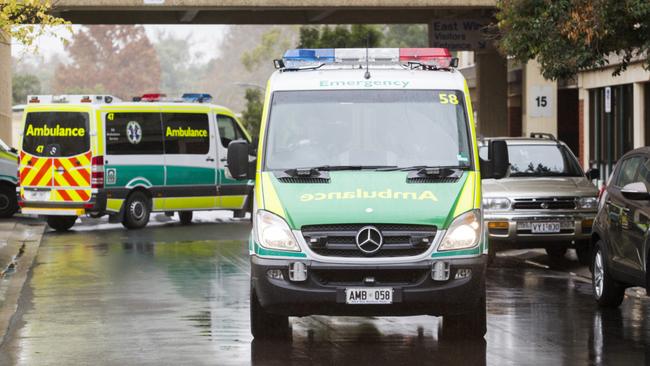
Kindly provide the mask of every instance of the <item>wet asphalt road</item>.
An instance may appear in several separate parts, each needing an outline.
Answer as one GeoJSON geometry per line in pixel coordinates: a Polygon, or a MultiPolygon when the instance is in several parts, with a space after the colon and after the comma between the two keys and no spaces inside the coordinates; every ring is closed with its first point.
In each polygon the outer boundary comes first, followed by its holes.
{"type": "MultiPolygon", "coordinates": [[[[493,365],[650,365],[650,299],[627,298],[620,310],[599,312],[594,305],[588,280],[568,273],[578,268],[576,262],[568,260],[545,269],[512,256],[500,256],[488,273],[488,334],[484,343],[438,340],[439,319],[432,317],[382,318],[326,317],[292,318],[293,338],[288,342],[258,343],[250,337],[248,314],[248,260],[245,243],[251,226],[245,221],[227,221],[219,223],[204,223],[183,227],[176,223],[168,223],[138,231],[127,231],[118,226],[105,225],[94,231],[82,226],[67,234],[48,233],[43,240],[32,274],[22,295],[18,317],[0,350],[0,364],[37,365],[242,365],[333,364],[376,365],[380,364],[493,365]]],[[[538,261],[543,263],[547,259],[540,255],[538,261]]]]}

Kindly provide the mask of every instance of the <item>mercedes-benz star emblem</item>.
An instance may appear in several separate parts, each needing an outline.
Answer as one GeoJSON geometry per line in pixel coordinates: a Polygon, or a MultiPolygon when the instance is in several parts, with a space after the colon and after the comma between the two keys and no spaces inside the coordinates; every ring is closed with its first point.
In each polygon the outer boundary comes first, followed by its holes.
{"type": "Polygon", "coordinates": [[[365,226],[359,230],[356,236],[356,242],[358,249],[367,254],[374,254],[380,249],[383,244],[383,237],[380,231],[376,227],[372,226],[365,226]]]}

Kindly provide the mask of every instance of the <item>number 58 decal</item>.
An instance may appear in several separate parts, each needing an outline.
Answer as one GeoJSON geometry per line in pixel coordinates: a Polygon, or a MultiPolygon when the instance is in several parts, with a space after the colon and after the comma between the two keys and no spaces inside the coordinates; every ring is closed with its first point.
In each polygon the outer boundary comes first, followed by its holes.
{"type": "Polygon", "coordinates": [[[439,100],[441,104],[450,104],[457,105],[459,102],[458,98],[455,94],[445,93],[439,93],[439,100]]]}

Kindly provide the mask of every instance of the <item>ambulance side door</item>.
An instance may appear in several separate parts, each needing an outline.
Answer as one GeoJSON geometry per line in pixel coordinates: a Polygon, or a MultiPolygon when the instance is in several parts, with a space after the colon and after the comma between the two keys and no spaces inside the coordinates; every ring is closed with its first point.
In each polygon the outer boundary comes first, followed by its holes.
{"type": "Polygon", "coordinates": [[[166,168],[164,194],[164,209],[168,211],[211,209],[217,207],[217,180],[215,168],[217,159],[217,152],[215,146],[210,141],[214,139],[215,131],[208,112],[182,111],[167,112],[163,110],[162,117],[166,168]]]}
{"type": "Polygon", "coordinates": [[[215,114],[218,130],[217,144],[218,148],[218,176],[220,207],[226,209],[241,209],[245,205],[247,196],[252,188],[252,183],[246,180],[242,181],[234,179],[230,176],[226,170],[227,162],[227,151],[229,143],[234,140],[241,139],[247,139],[250,143],[250,139],[242,129],[233,116],[223,113],[218,112],[215,114]]]}

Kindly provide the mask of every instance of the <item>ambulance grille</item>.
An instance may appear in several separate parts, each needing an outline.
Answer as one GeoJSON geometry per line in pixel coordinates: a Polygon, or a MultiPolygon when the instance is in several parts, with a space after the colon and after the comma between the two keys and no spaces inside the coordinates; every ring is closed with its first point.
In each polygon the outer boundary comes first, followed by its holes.
{"type": "Polygon", "coordinates": [[[415,256],[425,253],[433,244],[437,230],[437,226],[423,225],[393,224],[337,224],[333,225],[311,225],[302,227],[302,234],[307,244],[314,253],[324,256],[337,257],[404,257],[415,256]],[[383,237],[383,245],[377,252],[369,255],[361,251],[356,244],[356,236],[359,230],[367,226],[373,226],[379,230],[383,237]]]}
{"type": "Polygon", "coordinates": [[[458,182],[459,178],[454,178],[446,177],[442,178],[430,177],[408,177],[406,181],[408,183],[454,183],[458,182]]]}

